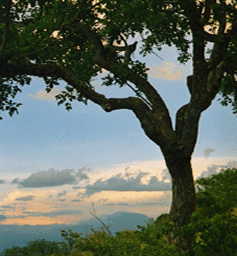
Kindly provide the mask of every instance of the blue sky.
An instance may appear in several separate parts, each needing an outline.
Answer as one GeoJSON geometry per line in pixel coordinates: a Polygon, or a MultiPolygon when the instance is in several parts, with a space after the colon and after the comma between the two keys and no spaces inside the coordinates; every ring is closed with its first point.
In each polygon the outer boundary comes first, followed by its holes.
{"type": "MultiPolygon", "coordinates": [[[[63,106],[58,106],[53,96],[59,89],[49,94],[44,93],[44,81],[38,78],[33,78],[32,85],[23,87],[23,93],[18,95],[17,101],[24,103],[20,108],[20,114],[10,118],[5,114],[0,126],[1,137],[0,150],[0,217],[1,224],[25,224],[34,225],[38,224],[75,223],[84,218],[90,217],[91,203],[95,203],[99,214],[105,214],[123,210],[142,213],[154,217],[169,210],[170,202],[170,181],[160,149],[146,137],[133,113],[123,110],[107,113],[97,106],[89,102],[88,106],[77,102],[73,103],[73,110],[69,112],[65,110],[63,106]]],[[[210,108],[202,114],[199,135],[193,159],[194,177],[204,174],[213,173],[225,166],[237,166],[237,117],[233,115],[230,107],[223,107],[215,100],[210,108]]],[[[175,49],[166,47],[163,52],[159,53],[163,60],[153,55],[145,59],[150,70],[150,81],[157,89],[169,107],[173,119],[175,112],[180,106],[188,102],[189,94],[185,84],[186,76],[191,73],[191,63],[183,67],[176,62],[175,49]]],[[[101,88],[99,78],[93,82],[100,93],[104,93],[108,96],[122,97],[127,94],[128,89],[108,88],[101,88]]]]}

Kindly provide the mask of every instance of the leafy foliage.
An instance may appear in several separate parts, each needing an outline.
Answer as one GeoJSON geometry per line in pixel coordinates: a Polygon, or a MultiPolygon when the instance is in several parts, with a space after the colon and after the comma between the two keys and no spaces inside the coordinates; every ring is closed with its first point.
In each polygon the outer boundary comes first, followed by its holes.
{"type": "Polygon", "coordinates": [[[237,169],[229,169],[223,170],[220,173],[207,178],[201,178],[196,181],[198,189],[197,196],[197,210],[193,213],[190,224],[182,228],[181,234],[187,243],[188,247],[193,249],[187,251],[187,255],[203,256],[208,255],[215,255],[222,256],[229,255],[233,256],[237,254],[237,235],[236,237],[237,221],[236,206],[237,186],[236,182],[237,176],[237,169]]]}
{"type": "MultiPolygon", "coordinates": [[[[31,79],[26,76],[16,76],[18,77],[14,77],[14,79],[8,79],[0,78],[0,84],[1,88],[0,93],[0,112],[5,111],[7,111],[10,116],[11,116],[15,113],[18,113],[18,107],[22,105],[21,103],[14,102],[13,100],[19,92],[22,92],[21,87],[20,89],[19,85],[22,86],[26,83],[27,84],[29,84],[31,79]]],[[[2,119],[1,115],[0,118],[1,119],[2,119]]]]}
{"type": "Polygon", "coordinates": [[[233,74],[228,74],[223,78],[222,83],[220,89],[220,94],[223,96],[219,100],[222,105],[225,106],[231,105],[234,114],[237,114],[237,83],[235,79],[235,75],[233,74]]]}
{"type": "MultiPolygon", "coordinates": [[[[144,56],[151,54],[156,50],[160,51],[164,45],[175,46],[179,54],[178,59],[181,63],[185,63],[193,56],[190,52],[190,47],[193,42],[191,38],[192,26],[192,20],[189,15],[203,15],[203,28],[208,24],[210,34],[216,34],[223,19],[226,19],[225,24],[229,22],[228,31],[235,28],[236,2],[227,3],[224,1],[207,3],[207,9],[212,9],[209,14],[205,7],[205,1],[189,1],[185,2],[174,0],[169,1],[163,0],[156,1],[144,0],[138,0],[126,1],[122,0],[112,1],[105,0],[95,1],[89,1],[81,0],[77,1],[69,0],[46,1],[24,0],[13,2],[5,0],[0,2],[0,40],[1,44],[0,51],[0,69],[4,69],[6,64],[19,65],[30,63],[39,64],[57,64],[65,68],[89,87],[93,77],[97,76],[105,68],[95,62],[95,57],[98,53],[98,42],[93,38],[85,34],[85,29],[92,29],[96,36],[105,46],[103,53],[112,63],[108,69],[109,74],[105,79],[104,85],[118,84],[122,86],[129,80],[131,73],[138,74],[147,80],[147,66],[139,60],[134,61],[130,58],[126,61],[131,72],[129,74],[123,64],[126,58],[125,48],[129,46],[128,42],[139,36],[140,54],[144,56]]],[[[235,81],[236,69],[236,35],[231,35],[231,41],[227,49],[228,63],[232,63],[226,70],[222,85],[219,89],[222,99],[221,103],[225,105],[232,104],[234,112],[236,113],[236,83],[231,83],[229,73],[235,81]]],[[[0,111],[10,110],[10,115],[17,112],[18,105],[3,100],[0,111]]],[[[47,78],[43,75],[45,79],[47,92],[55,85],[60,77],[47,78]],[[50,78],[54,84],[48,84],[50,78]]],[[[146,98],[142,89],[135,84],[133,88],[139,98],[146,98]]],[[[88,96],[84,94],[74,98],[85,102],[88,96]]],[[[70,98],[70,94],[65,94],[58,98],[60,105],[66,96],[70,98]]],[[[1,94],[8,93],[11,97],[11,90],[7,90],[3,85],[1,94]]],[[[13,78],[17,77],[7,69],[7,76],[13,78]]],[[[215,48],[209,50],[209,57],[215,54],[215,48]]],[[[67,102],[66,109],[71,109],[71,105],[67,102]]]]}
{"type": "Polygon", "coordinates": [[[235,182],[237,179],[237,171],[234,167],[233,169],[229,169],[223,170],[219,173],[210,177],[198,179],[196,183],[198,190],[196,203],[199,210],[204,213],[207,217],[212,218],[214,213],[220,214],[227,213],[231,214],[233,210],[237,207],[236,203],[237,183],[235,182]]]}
{"type": "Polygon", "coordinates": [[[6,249],[0,254],[3,256],[43,256],[56,255],[60,256],[61,255],[63,256],[61,248],[60,243],[52,241],[47,241],[44,239],[40,240],[38,240],[32,241],[27,243],[27,246],[23,247],[18,247],[14,246],[10,249],[6,249]]]}

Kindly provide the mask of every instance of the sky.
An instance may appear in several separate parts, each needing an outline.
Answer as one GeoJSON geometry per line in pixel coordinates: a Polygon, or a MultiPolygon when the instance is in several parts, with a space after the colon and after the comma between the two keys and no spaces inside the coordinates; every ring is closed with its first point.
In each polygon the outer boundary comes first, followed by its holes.
{"type": "MultiPolygon", "coordinates": [[[[67,112],[63,106],[57,106],[54,96],[62,89],[63,83],[49,94],[44,91],[45,86],[43,80],[33,77],[31,86],[25,85],[16,100],[23,103],[19,110],[20,114],[10,117],[5,113],[0,124],[0,225],[26,225],[75,224],[82,219],[91,218],[92,202],[98,214],[111,214],[118,211],[125,211],[141,213],[154,218],[161,214],[169,211],[171,200],[171,185],[170,180],[161,151],[144,133],[137,119],[130,111],[122,110],[106,113],[98,106],[90,102],[86,107],[83,103],[73,102],[73,110],[67,112]]],[[[231,111],[231,107],[222,107],[218,101],[218,95],[211,107],[202,114],[199,130],[199,135],[192,162],[194,177],[206,176],[218,172],[221,168],[230,167],[237,167],[237,118],[231,111]]],[[[162,96],[168,107],[173,120],[178,108],[189,101],[189,94],[185,83],[187,75],[191,74],[191,62],[180,66],[176,60],[177,55],[174,48],[167,47],[159,53],[160,59],[155,54],[144,59],[150,69],[149,74],[149,80],[162,96]]],[[[101,81],[98,76],[93,83],[98,91],[108,96],[123,97],[129,92],[127,88],[105,88],[100,86],[101,81]]],[[[139,57],[137,52],[134,57],[139,57]]]]}

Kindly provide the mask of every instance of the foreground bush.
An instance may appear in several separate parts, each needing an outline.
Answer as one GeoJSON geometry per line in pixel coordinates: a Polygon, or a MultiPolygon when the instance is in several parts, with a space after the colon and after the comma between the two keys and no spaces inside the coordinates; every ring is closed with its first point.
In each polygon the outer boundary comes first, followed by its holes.
{"type": "Polygon", "coordinates": [[[132,231],[128,230],[117,232],[115,236],[111,236],[105,229],[98,231],[92,230],[92,234],[85,237],[70,230],[66,231],[62,230],[62,235],[65,242],[48,242],[44,240],[39,240],[31,242],[24,248],[15,247],[8,249],[1,253],[2,256],[39,256],[43,255],[54,256],[141,256],[204,256],[210,255],[221,256],[237,256],[237,213],[236,209],[237,187],[237,169],[222,170],[219,174],[206,178],[198,179],[196,183],[197,187],[197,208],[192,216],[190,224],[182,228],[176,235],[184,241],[183,250],[177,248],[169,243],[169,231],[173,228],[173,224],[169,222],[169,217],[167,213],[160,216],[155,220],[151,221],[144,227],[139,227],[139,231],[132,231]]]}
{"type": "Polygon", "coordinates": [[[169,244],[168,236],[168,232],[162,232],[168,229],[167,225],[169,225],[168,221],[162,219],[156,223],[152,221],[145,226],[147,227],[140,227],[140,231],[132,231],[128,230],[117,232],[115,236],[111,236],[104,230],[99,232],[97,231],[93,231],[93,234],[85,238],[80,237],[75,241],[74,250],[71,255],[75,256],[78,255],[92,255],[103,256],[110,255],[117,256],[124,255],[135,256],[142,255],[140,256],[159,255],[174,256],[178,255],[175,247],[169,244]],[[89,254],[85,254],[86,251],[89,254]]]}
{"type": "Polygon", "coordinates": [[[237,216],[236,212],[237,202],[236,200],[237,196],[237,169],[233,168],[233,169],[222,170],[220,173],[207,178],[201,178],[196,181],[198,191],[196,195],[197,210],[193,213],[190,224],[186,226],[181,230],[181,234],[190,249],[186,253],[186,255],[204,256],[208,255],[223,256],[237,256],[237,216]]]}
{"type": "Polygon", "coordinates": [[[60,243],[53,241],[47,241],[44,239],[40,240],[38,240],[32,241],[27,243],[27,246],[23,247],[20,247],[14,246],[10,249],[6,249],[0,254],[3,256],[43,256],[56,255],[61,256],[63,251],[61,249],[60,243]]]}

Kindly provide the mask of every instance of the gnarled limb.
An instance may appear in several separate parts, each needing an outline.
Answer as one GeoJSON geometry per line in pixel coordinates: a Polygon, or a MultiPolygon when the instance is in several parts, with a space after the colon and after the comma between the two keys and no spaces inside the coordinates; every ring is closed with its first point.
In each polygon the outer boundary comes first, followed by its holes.
{"type": "Polygon", "coordinates": [[[4,68],[0,69],[0,76],[6,76],[5,70],[9,70],[8,76],[11,77],[21,74],[25,74],[30,75],[41,77],[48,77],[55,76],[59,79],[62,79],[73,87],[79,93],[84,97],[99,105],[107,112],[109,112],[120,109],[126,109],[131,110],[139,117],[145,113],[151,110],[149,108],[141,99],[135,97],[121,98],[123,99],[117,98],[106,98],[104,95],[97,92],[92,88],[76,77],[69,71],[59,65],[55,64],[35,64],[28,62],[26,62],[19,66],[15,66],[11,64],[6,64],[4,68]]]}
{"type": "MultiPolygon", "coordinates": [[[[152,105],[155,110],[162,109],[162,112],[168,112],[164,102],[158,93],[145,78],[142,77],[137,74],[128,67],[127,66],[114,61],[108,58],[108,56],[105,49],[109,47],[104,47],[99,36],[97,35],[96,31],[91,29],[90,27],[85,24],[81,23],[77,23],[76,26],[79,32],[85,34],[94,47],[95,51],[95,63],[102,68],[106,69],[112,73],[117,76],[122,76],[126,72],[126,78],[131,82],[136,85],[136,86],[141,92],[145,94],[146,98],[150,101],[152,105]],[[120,70],[116,67],[121,64],[121,68],[120,70]]],[[[137,45],[133,45],[133,47],[135,46],[137,45]]]]}

